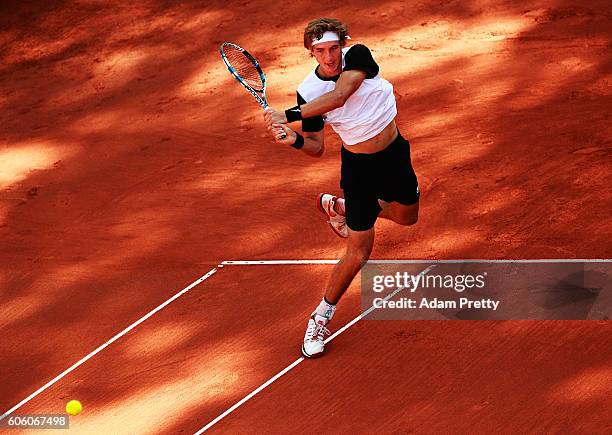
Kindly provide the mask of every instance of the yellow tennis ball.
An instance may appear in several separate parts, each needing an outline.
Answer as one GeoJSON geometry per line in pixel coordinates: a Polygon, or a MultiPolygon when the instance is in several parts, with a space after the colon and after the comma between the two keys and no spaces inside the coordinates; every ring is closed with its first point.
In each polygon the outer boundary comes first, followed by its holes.
{"type": "Polygon", "coordinates": [[[70,400],[66,405],[66,412],[71,415],[75,416],[82,412],[82,404],[77,400],[70,400]]]}

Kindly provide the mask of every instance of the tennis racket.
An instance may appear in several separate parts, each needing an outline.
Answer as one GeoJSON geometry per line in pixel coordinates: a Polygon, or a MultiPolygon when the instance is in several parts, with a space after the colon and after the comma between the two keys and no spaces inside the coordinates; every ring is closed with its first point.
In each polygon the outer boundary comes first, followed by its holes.
{"type": "MultiPolygon", "coordinates": [[[[236,44],[228,42],[224,42],[220,47],[220,53],[222,59],[229,71],[237,80],[256,100],[265,110],[268,106],[266,95],[266,82],[264,72],[257,61],[248,51],[236,44]]],[[[286,137],[285,132],[279,139],[286,137]]]]}

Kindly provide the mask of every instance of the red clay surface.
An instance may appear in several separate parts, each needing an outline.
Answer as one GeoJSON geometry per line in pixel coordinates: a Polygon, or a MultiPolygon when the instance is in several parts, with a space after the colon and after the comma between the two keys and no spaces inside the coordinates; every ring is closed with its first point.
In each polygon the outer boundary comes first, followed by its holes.
{"type": "MultiPolygon", "coordinates": [[[[260,60],[267,74],[272,106],[294,105],[294,90],[313,64],[300,42],[304,24],[316,16],[334,16],[349,22],[353,41],[367,44],[396,90],[399,129],[411,142],[422,194],[420,222],[410,229],[379,221],[373,258],[612,258],[612,180],[610,168],[611,22],[609,2],[525,1],[348,2],[330,8],[296,0],[289,8],[265,7],[264,2],[139,2],[137,6],[116,2],[2,2],[0,15],[0,414],[225,259],[336,259],[344,247],[323,222],[313,203],[319,191],[339,192],[339,141],[329,130],[325,157],[315,160],[269,141],[257,105],[226,71],[218,56],[218,45],[226,40],[244,45],[260,60]]],[[[610,322],[417,322],[362,321],[333,341],[325,358],[303,363],[214,427],[217,432],[376,432],[399,433],[456,432],[556,432],[593,433],[609,431],[612,390],[610,322]]],[[[81,399],[86,410],[72,421],[73,433],[192,433],[298,358],[306,317],[318,300],[331,266],[230,266],[223,269],[19,409],[17,413],[62,412],[67,399],[81,399]]],[[[357,282],[342,302],[331,329],[340,327],[360,313],[357,282]]]]}

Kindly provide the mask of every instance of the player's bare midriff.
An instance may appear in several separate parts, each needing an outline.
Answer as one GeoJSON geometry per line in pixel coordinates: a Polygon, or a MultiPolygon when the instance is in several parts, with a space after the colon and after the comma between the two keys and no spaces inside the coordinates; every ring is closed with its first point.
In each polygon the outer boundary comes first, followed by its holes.
{"type": "Polygon", "coordinates": [[[363,142],[348,146],[344,145],[344,148],[349,152],[361,154],[370,154],[378,152],[384,149],[392,143],[397,137],[399,135],[394,118],[379,134],[363,142]]]}

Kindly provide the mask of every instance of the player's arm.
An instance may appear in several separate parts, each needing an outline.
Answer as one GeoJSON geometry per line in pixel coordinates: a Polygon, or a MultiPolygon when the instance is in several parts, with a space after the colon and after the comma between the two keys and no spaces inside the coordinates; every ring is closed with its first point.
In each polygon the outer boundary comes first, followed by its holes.
{"type": "Polygon", "coordinates": [[[300,150],[313,157],[321,157],[324,152],[324,134],[323,130],[316,132],[303,132],[302,136],[284,124],[271,123],[268,127],[268,131],[275,136],[274,137],[275,142],[284,145],[292,146],[295,148],[300,150]],[[284,133],[286,137],[282,137],[281,129],[284,133]]]}
{"type": "Polygon", "coordinates": [[[305,153],[313,157],[321,157],[324,152],[324,135],[323,130],[319,132],[303,132],[304,142],[304,146],[302,149],[305,153]]]}
{"type": "Polygon", "coordinates": [[[300,104],[283,112],[271,108],[267,108],[263,118],[269,123],[286,123],[301,119],[320,116],[330,111],[343,106],[348,98],[357,90],[367,75],[363,71],[355,70],[342,72],[336,83],[335,89],[318,97],[309,103],[300,104]],[[291,118],[291,112],[296,112],[295,119],[291,118]]]}
{"type": "Polygon", "coordinates": [[[342,72],[336,83],[335,89],[313,100],[313,101],[300,106],[301,114],[302,118],[307,118],[324,114],[335,109],[343,106],[351,95],[359,88],[366,77],[366,72],[358,70],[351,70],[342,72]]]}
{"type": "MultiPolygon", "coordinates": [[[[324,136],[323,132],[325,124],[322,115],[311,117],[301,119],[302,136],[295,132],[281,121],[276,121],[272,119],[273,109],[268,107],[264,112],[264,118],[268,125],[268,130],[273,136],[277,143],[290,146],[303,151],[307,154],[314,157],[321,157],[324,151],[324,136]],[[283,131],[286,135],[286,138],[281,138],[283,131]]],[[[298,91],[296,94],[298,105],[305,104],[305,100],[298,91]]]]}

